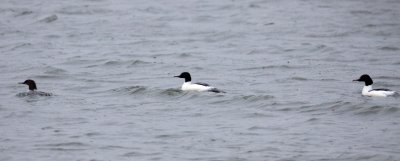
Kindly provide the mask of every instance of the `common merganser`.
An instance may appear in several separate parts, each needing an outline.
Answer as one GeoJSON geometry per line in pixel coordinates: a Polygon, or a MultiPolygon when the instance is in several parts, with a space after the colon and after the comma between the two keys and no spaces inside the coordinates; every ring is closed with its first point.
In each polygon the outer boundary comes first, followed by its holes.
{"type": "Polygon", "coordinates": [[[18,84],[25,84],[29,86],[29,92],[26,94],[31,95],[47,96],[51,96],[53,94],[39,91],[34,91],[38,89],[37,88],[36,84],[34,80],[29,79],[27,80],[23,81],[25,82],[21,82],[18,84]]]}
{"type": "Polygon", "coordinates": [[[202,83],[192,83],[191,81],[191,77],[190,73],[186,72],[184,72],[179,75],[173,77],[184,78],[185,80],[181,88],[184,91],[201,91],[199,92],[206,91],[218,93],[225,93],[225,92],[218,89],[209,85],[210,84],[202,83]]]}
{"type": "Polygon", "coordinates": [[[365,85],[362,90],[362,95],[367,96],[387,97],[388,96],[393,95],[397,92],[387,89],[372,89],[372,86],[373,82],[370,76],[366,74],[364,74],[358,79],[352,81],[356,81],[365,82],[365,85]]]}

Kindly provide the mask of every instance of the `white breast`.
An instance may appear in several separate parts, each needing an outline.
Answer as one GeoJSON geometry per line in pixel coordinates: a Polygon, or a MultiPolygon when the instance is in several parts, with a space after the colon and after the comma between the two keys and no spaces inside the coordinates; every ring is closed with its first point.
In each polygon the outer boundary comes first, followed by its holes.
{"type": "Polygon", "coordinates": [[[384,91],[374,90],[372,89],[372,85],[368,85],[370,86],[364,86],[363,90],[362,91],[362,95],[367,96],[385,97],[387,96],[394,95],[395,93],[395,91],[384,91]]]}
{"type": "Polygon", "coordinates": [[[185,82],[182,86],[181,90],[182,89],[184,91],[207,91],[212,89],[214,87],[200,85],[198,84],[194,84],[190,82],[185,82]]]}

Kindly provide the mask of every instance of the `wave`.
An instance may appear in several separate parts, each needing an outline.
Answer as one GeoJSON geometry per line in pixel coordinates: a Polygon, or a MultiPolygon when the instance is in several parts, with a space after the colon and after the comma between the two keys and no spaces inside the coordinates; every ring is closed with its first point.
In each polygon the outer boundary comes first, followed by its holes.
{"type": "Polygon", "coordinates": [[[390,107],[379,105],[369,105],[371,106],[366,106],[360,107],[356,110],[354,112],[355,115],[363,115],[380,114],[388,114],[397,112],[399,110],[398,107],[390,107]]]}
{"type": "Polygon", "coordinates": [[[18,97],[31,97],[46,96],[55,96],[51,93],[49,93],[38,91],[33,91],[35,92],[29,91],[31,92],[22,92],[15,95],[18,97]]]}
{"type": "Polygon", "coordinates": [[[378,105],[368,102],[361,102],[355,103],[357,102],[341,101],[334,101],[330,102],[327,102],[314,105],[308,105],[302,106],[298,109],[297,110],[302,113],[312,113],[314,114],[319,113],[321,114],[330,113],[342,115],[343,114],[357,115],[364,116],[374,114],[393,114],[398,112],[399,111],[399,107],[394,106],[390,105],[378,105]]]}
{"type": "Polygon", "coordinates": [[[374,13],[370,11],[366,10],[354,10],[349,12],[352,14],[355,15],[373,15],[374,13]]]}
{"type": "Polygon", "coordinates": [[[147,88],[148,87],[140,86],[127,86],[129,87],[124,87],[113,89],[111,90],[114,92],[125,95],[125,94],[130,95],[141,94],[146,92],[147,88]]]}
{"type": "Polygon", "coordinates": [[[95,8],[88,6],[67,6],[62,8],[57,12],[61,14],[72,15],[88,15],[99,14],[103,14],[107,13],[112,12],[112,10],[101,8],[95,8]]]}
{"type": "Polygon", "coordinates": [[[119,60],[111,60],[113,61],[108,61],[103,64],[106,65],[123,65],[127,64],[131,65],[144,64],[148,64],[150,63],[145,61],[139,60],[127,60],[129,61],[121,60],[123,61],[119,60]]]}
{"type": "Polygon", "coordinates": [[[396,27],[400,25],[400,24],[394,23],[383,23],[379,24],[368,24],[363,27],[366,27],[370,28],[381,27],[396,27]]]}
{"type": "Polygon", "coordinates": [[[275,98],[274,96],[270,95],[262,95],[264,94],[258,95],[254,94],[253,96],[252,94],[246,95],[236,95],[228,93],[226,94],[217,95],[217,97],[212,97],[215,99],[211,99],[209,100],[210,102],[209,103],[213,105],[236,105],[240,104],[244,106],[242,107],[264,107],[264,106],[272,104],[272,103],[275,98]]]}
{"type": "Polygon", "coordinates": [[[400,50],[400,48],[392,46],[384,46],[379,48],[380,50],[389,51],[396,51],[400,50]]]}
{"type": "Polygon", "coordinates": [[[80,151],[85,150],[90,147],[89,146],[89,145],[79,142],[65,142],[63,143],[58,143],[48,144],[34,145],[38,148],[35,149],[41,150],[45,150],[62,151],[80,151]]]}
{"type": "Polygon", "coordinates": [[[58,16],[56,15],[51,15],[49,16],[48,16],[38,21],[39,22],[50,23],[55,21],[58,20],[58,16]]]}
{"type": "Polygon", "coordinates": [[[298,66],[282,65],[270,65],[266,66],[252,67],[244,68],[235,69],[241,71],[253,70],[268,69],[297,69],[306,68],[306,66],[298,66]]]}
{"type": "Polygon", "coordinates": [[[63,69],[49,66],[47,67],[46,68],[44,73],[49,74],[63,74],[67,73],[67,71],[63,69]]]}
{"type": "Polygon", "coordinates": [[[177,96],[181,94],[182,94],[183,91],[179,89],[174,88],[170,88],[170,89],[163,90],[159,93],[162,95],[169,96],[177,96]]]}

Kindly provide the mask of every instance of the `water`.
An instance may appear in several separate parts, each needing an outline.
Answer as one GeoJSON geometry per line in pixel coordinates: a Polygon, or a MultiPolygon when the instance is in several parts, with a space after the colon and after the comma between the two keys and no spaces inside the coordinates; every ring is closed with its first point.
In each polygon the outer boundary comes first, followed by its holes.
{"type": "Polygon", "coordinates": [[[366,72],[374,78],[376,88],[389,88],[399,91],[400,43],[400,0],[348,0],[330,1],[306,0],[258,1],[198,0],[194,1],[176,0],[165,1],[91,0],[53,1],[2,0],[0,8],[0,132],[0,160],[14,161],[27,160],[89,160],[93,161],[124,160],[197,160],[201,161],[284,160],[400,160],[400,124],[399,97],[373,98],[361,96],[362,83],[351,82],[366,72]],[[184,71],[191,72],[194,81],[206,82],[227,92],[223,94],[188,92],[178,90],[183,80],[172,77],[184,71]],[[54,93],[51,97],[23,96],[28,87],[16,83],[29,78],[36,80],[39,90],[54,93]]]}

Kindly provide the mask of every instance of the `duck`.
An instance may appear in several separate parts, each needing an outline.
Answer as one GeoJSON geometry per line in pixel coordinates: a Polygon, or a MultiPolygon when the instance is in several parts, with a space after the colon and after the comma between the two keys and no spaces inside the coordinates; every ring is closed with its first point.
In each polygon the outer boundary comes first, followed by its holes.
{"type": "Polygon", "coordinates": [[[51,96],[53,94],[39,91],[37,91],[37,87],[35,81],[30,79],[25,80],[24,82],[20,82],[19,84],[23,84],[28,85],[29,91],[27,94],[30,95],[47,96],[51,96]]]}
{"type": "Polygon", "coordinates": [[[210,84],[202,83],[192,83],[191,80],[191,76],[189,72],[183,72],[179,75],[173,77],[182,78],[186,79],[181,88],[182,91],[192,91],[205,92],[203,91],[218,93],[225,93],[225,92],[214,87],[209,85],[210,84]]]}
{"type": "Polygon", "coordinates": [[[372,87],[373,81],[371,77],[367,74],[362,74],[359,79],[356,79],[352,81],[364,82],[365,84],[365,85],[362,90],[362,94],[363,96],[378,97],[384,97],[391,96],[397,93],[398,92],[388,89],[382,89],[384,88],[378,89],[373,89],[372,87]]]}

